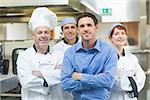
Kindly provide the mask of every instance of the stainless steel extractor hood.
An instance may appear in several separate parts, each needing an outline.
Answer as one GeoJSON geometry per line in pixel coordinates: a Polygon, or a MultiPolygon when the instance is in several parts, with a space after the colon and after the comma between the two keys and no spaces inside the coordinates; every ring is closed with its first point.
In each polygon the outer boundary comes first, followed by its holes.
{"type": "Polygon", "coordinates": [[[139,0],[132,0],[114,1],[110,1],[104,0],[106,1],[96,0],[0,0],[0,23],[15,22],[28,22],[29,19],[33,10],[37,7],[40,6],[45,6],[49,8],[50,10],[54,11],[57,15],[59,20],[66,16],[75,16],[75,17],[85,11],[91,12],[91,13],[95,14],[100,21],[101,22],[135,22],[139,21],[139,0]],[[123,9],[118,9],[118,8],[122,8],[123,9]]]}
{"type": "Polygon", "coordinates": [[[57,15],[59,20],[66,16],[73,16],[75,17],[85,11],[90,11],[96,15],[97,15],[96,13],[86,6],[81,3],[82,0],[0,0],[0,23],[7,23],[24,22],[28,22],[29,19],[33,10],[37,7],[40,6],[45,6],[49,8],[50,10],[54,11],[57,15]]]}

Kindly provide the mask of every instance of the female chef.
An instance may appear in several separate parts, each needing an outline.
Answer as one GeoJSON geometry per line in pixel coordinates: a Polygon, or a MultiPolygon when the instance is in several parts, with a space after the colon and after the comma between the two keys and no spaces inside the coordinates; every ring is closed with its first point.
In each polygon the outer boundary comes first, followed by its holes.
{"type": "Polygon", "coordinates": [[[51,51],[51,48],[49,46],[49,42],[52,38],[54,31],[54,29],[57,23],[57,19],[56,14],[49,10],[48,8],[44,7],[37,7],[33,12],[31,17],[29,21],[29,28],[31,29],[32,33],[32,38],[34,41],[34,42],[33,46],[20,53],[18,57],[17,64],[18,77],[21,84],[22,88],[21,92],[22,100],[61,100],[61,94],[58,93],[60,93],[56,86],[56,85],[60,83],[60,69],[55,67],[57,64],[57,60],[59,56],[59,52],[57,52],[51,51]]]}
{"type": "Polygon", "coordinates": [[[127,43],[127,34],[126,29],[123,24],[117,23],[115,24],[113,24],[109,31],[109,38],[112,44],[113,44],[117,51],[118,55],[118,62],[117,66],[116,71],[115,83],[111,90],[110,99],[111,100],[137,100],[138,94],[143,88],[145,83],[145,77],[146,79],[144,72],[138,62],[138,60],[136,56],[124,49],[124,47],[127,43]]]}

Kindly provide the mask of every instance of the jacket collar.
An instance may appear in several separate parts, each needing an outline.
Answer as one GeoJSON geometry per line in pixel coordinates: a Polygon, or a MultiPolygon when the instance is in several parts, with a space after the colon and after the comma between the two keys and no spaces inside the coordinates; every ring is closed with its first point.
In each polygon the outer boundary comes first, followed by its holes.
{"type": "MultiPolygon", "coordinates": [[[[121,55],[124,56],[125,56],[125,50],[123,48],[123,51],[121,55]]],[[[119,54],[117,54],[118,56],[118,60],[120,58],[119,54]]]]}
{"type": "MultiPolygon", "coordinates": [[[[49,45],[46,53],[44,53],[45,55],[50,52],[50,50],[49,45]]],[[[34,43],[33,47],[36,53],[37,53],[37,50],[34,43]]]]}

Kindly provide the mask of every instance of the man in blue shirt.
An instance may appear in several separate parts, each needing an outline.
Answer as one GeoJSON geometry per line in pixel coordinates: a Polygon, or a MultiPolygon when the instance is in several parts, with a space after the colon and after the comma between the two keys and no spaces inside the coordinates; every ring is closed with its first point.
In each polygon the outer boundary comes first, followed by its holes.
{"type": "Polygon", "coordinates": [[[77,22],[77,26],[82,39],[82,41],[74,45],[66,51],[63,62],[61,75],[62,87],[65,91],[71,91],[73,95],[75,100],[108,100],[109,98],[109,90],[112,86],[114,82],[115,69],[117,64],[117,54],[115,50],[111,46],[106,43],[96,39],[96,34],[98,27],[98,21],[95,16],[90,13],[83,13],[78,17],[77,22]]]}

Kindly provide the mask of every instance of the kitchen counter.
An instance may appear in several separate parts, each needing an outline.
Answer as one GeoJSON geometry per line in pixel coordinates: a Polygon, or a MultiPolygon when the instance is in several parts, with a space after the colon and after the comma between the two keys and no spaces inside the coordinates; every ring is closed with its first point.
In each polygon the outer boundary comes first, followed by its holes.
{"type": "Polygon", "coordinates": [[[0,87],[0,93],[5,92],[7,92],[17,87],[18,83],[18,79],[16,75],[12,74],[7,74],[9,75],[0,75],[0,85],[1,89],[0,87]]]}
{"type": "Polygon", "coordinates": [[[11,74],[4,75],[0,74],[0,81],[2,81],[15,77],[17,77],[17,75],[11,74]]]}
{"type": "Polygon", "coordinates": [[[17,75],[11,74],[5,75],[1,75],[0,73],[0,100],[1,100],[1,96],[4,96],[5,94],[5,92],[7,92],[17,87],[18,85],[18,80],[17,75]]]}

